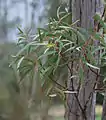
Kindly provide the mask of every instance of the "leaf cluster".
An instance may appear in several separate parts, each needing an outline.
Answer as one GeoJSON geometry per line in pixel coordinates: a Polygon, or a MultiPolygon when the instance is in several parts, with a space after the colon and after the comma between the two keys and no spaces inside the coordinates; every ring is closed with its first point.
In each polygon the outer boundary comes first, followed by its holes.
{"type": "MultiPolygon", "coordinates": [[[[70,68],[71,69],[68,65],[76,61],[78,63],[78,68],[76,71],[76,75],[72,76],[70,77],[74,77],[77,76],[78,79],[81,84],[84,79],[84,68],[87,67],[94,70],[99,70],[101,65],[101,59],[106,59],[105,49],[106,49],[105,37],[106,35],[102,34],[103,28],[104,30],[106,26],[104,21],[100,18],[100,16],[96,14],[93,19],[97,21],[101,24],[101,28],[99,32],[92,30],[93,31],[88,31],[83,28],[76,27],[76,23],[80,21],[75,21],[74,24],[71,20],[72,16],[70,13],[64,12],[60,12],[58,8],[57,13],[57,19],[50,19],[49,23],[46,26],[46,28],[38,28],[38,33],[34,35],[31,36],[31,41],[28,40],[28,35],[19,28],[19,39],[18,44],[21,48],[21,49],[14,58],[15,63],[17,67],[17,72],[19,73],[20,77],[20,82],[22,82],[26,77],[30,76],[30,79],[36,78],[35,80],[40,82],[40,84],[41,88],[46,95],[50,95],[54,91],[54,87],[58,94],[63,97],[64,95],[64,91],[68,90],[67,89],[67,85],[66,84],[62,85],[59,83],[55,76],[60,74],[60,69],[62,69],[67,68],[67,72],[70,68]],[[99,61],[97,56],[101,50],[105,52],[100,53],[99,61]],[[33,77],[37,75],[39,75],[39,77],[33,77]],[[70,17],[70,22],[67,22],[68,21],[70,17]],[[98,46],[96,44],[97,42],[98,46]]],[[[106,63],[104,62],[102,64],[103,65],[106,63]]]]}

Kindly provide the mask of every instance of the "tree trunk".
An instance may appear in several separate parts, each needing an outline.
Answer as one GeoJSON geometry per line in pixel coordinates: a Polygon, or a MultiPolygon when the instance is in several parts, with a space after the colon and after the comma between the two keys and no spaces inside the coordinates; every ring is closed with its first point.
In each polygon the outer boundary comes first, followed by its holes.
{"type": "Polygon", "coordinates": [[[104,95],[103,107],[102,116],[102,120],[106,120],[106,89],[104,95]]]}
{"type": "MultiPolygon", "coordinates": [[[[67,84],[68,88],[71,89],[78,89],[79,85],[80,85],[79,92],[79,94],[71,94],[67,95],[67,102],[66,115],[66,119],[69,120],[95,120],[95,107],[96,97],[96,93],[94,93],[93,88],[97,76],[91,71],[87,68],[85,68],[84,73],[84,81],[82,85],[81,86],[77,79],[74,79],[70,78],[70,73],[71,75],[75,75],[75,74],[78,68],[77,66],[79,66],[79,62],[74,62],[70,64],[70,68],[73,68],[71,74],[69,70],[69,78],[67,84]]],[[[72,11],[73,21],[79,20],[79,23],[78,21],[77,26],[82,27],[86,29],[92,28],[94,25],[94,20],[92,18],[95,13],[99,11],[100,12],[102,12],[102,9],[100,9],[102,4],[100,0],[72,0],[72,11]]]]}

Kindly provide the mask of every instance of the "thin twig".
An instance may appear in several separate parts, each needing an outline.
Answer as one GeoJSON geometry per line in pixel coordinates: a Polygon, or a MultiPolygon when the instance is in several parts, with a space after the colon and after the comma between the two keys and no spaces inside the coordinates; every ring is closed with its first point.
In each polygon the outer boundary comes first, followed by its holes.
{"type": "MultiPolygon", "coordinates": [[[[90,94],[88,98],[88,99],[85,104],[84,109],[86,109],[87,104],[88,104],[90,99],[93,94],[93,93],[95,90],[95,88],[97,84],[99,74],[97,74],[95,84],[94,82],[93,90],[90,94]]],[[[97,71],[97,73],[98,73],[98,72],[97,71]]]]}
{"type": "MultiPolygon", "coordinates": [[[[80,103],[80,102],[76,93],[74,93],[74,95],[81,110],[84,118],[86,119],[85,111],[84,110],[80,103]]],[[[75,91],[73,81],[73,79],[71,79],[72,87],[72,91],[75,91]]],[[[68,64],[66,64],[68,69],[69,69],[71,75],[72,73],[72,69],[70,69],[74,67],[72,67],[70,68],[68,64]]],[[[63,55],[61,55],[62,58],[65,62],[66,60],[65,61],[63,55]]],[[[73,66],[73,63],[72,64],[73,66]]]]}

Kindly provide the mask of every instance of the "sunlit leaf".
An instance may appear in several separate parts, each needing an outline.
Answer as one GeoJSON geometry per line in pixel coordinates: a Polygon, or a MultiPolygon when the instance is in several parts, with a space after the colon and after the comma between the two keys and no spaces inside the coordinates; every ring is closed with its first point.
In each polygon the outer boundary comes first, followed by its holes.
{"type": "Polygon", "coordinates": [[[100,70],[100,68],[96,66],[92,65],[91,64],[86,62],[86,65],[94,69],[100,70]]]}
{"type": "Polygon", "coordinates": [[[24,55],[18,62],[17,64],[17,68],[21,67],[20,66],[20,65],[24,59],[24,55]]]}
{"type": "Polygon", "coordinates": [[[56,45],[52,43],[48,44],[47,45],[48,48],[53,47],[56,45]]]}

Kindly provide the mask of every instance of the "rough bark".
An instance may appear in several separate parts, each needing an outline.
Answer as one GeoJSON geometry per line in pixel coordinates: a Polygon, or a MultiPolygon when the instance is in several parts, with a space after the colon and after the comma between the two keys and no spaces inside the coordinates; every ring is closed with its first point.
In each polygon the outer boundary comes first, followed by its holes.
{"type": "MultiPolygon", "coordinates": [[[[101,76],[100,79],[98,87],[102,88],[102,92],[104,92],[104,96],[103,105],[102,116],[101,120],[106,120],[106,85],[104,81],[106,74],[106,66],[102,66],[100,69],[100,74],[104,75],[105,76],[101,76]]],[[[103,64],[104,60],[101,60],[101,64],[103,64]]]]}
{"type": "Polygon", "coordinates": [[[103,104],[103,108],[102,115],[102,119],[100,120],[106,120],[106,89],[105,92],[103,104]]]}
{"type": "MultiPolygon", "coordinates": [[[[84,73],[85,75],[83,85],[81,86],[79,90],[79,94],[71,94],[67,95],[67,101],[66,118],[68,120],[95,120],[95,111],[96,93],[93,92],[93,87],[95,82],[97,78],[98,77],[87,68],[86,67],[84,73]],[[84,110],[85,105],[86,103],[86,110],[84,110]],[[78,100],[77,98],[76,96],[78,96],[78,100]],[[88,101],[89,99],[89,103],[88,101]],[[92,93],[94,94],[91,94],[92,93]]],[[[102,12],[102,9],[100,9],[102,4],[100,0],[72,0],[72,9],[73,21],[80,20],[77,24],[79,26],[88,29],[93,27],[94,25],[94,20],[92,18],[95,13],[99,11],[100,12],[102,12]]],[[[69,89],[73,89],[73,85],[74,85],[74,89],[77,89],[79,87],[78,80],[76,79],[70,79],[70,72],[69,70],[69,74],[68,85],[69,89]]],[[[73,75],[76,74],[77,68],[77,64],[79,67],[79,62],[74,62],[70,64],[71,69],[72,67],[74,68],[71,74],[73,75]]]]}
{"type": "MultiPolygon", "coordinates": [[[[106,74],[105,70],[106,72],[106,66],[103,66],[102,68],[101,66],[100,73],[104,75],[104,76],[101,76],[100,78],[100,82],[99,87],[102,88],[103,91],[101,92],[104,92],[104,96],[103,105],[102,116],[101,120],[106,120],[106,84],[102,81],[104,81],[105,77],[104,77],[106,74]]],[[[101,64],[103,62],[101,59],[101,64]]]]}

